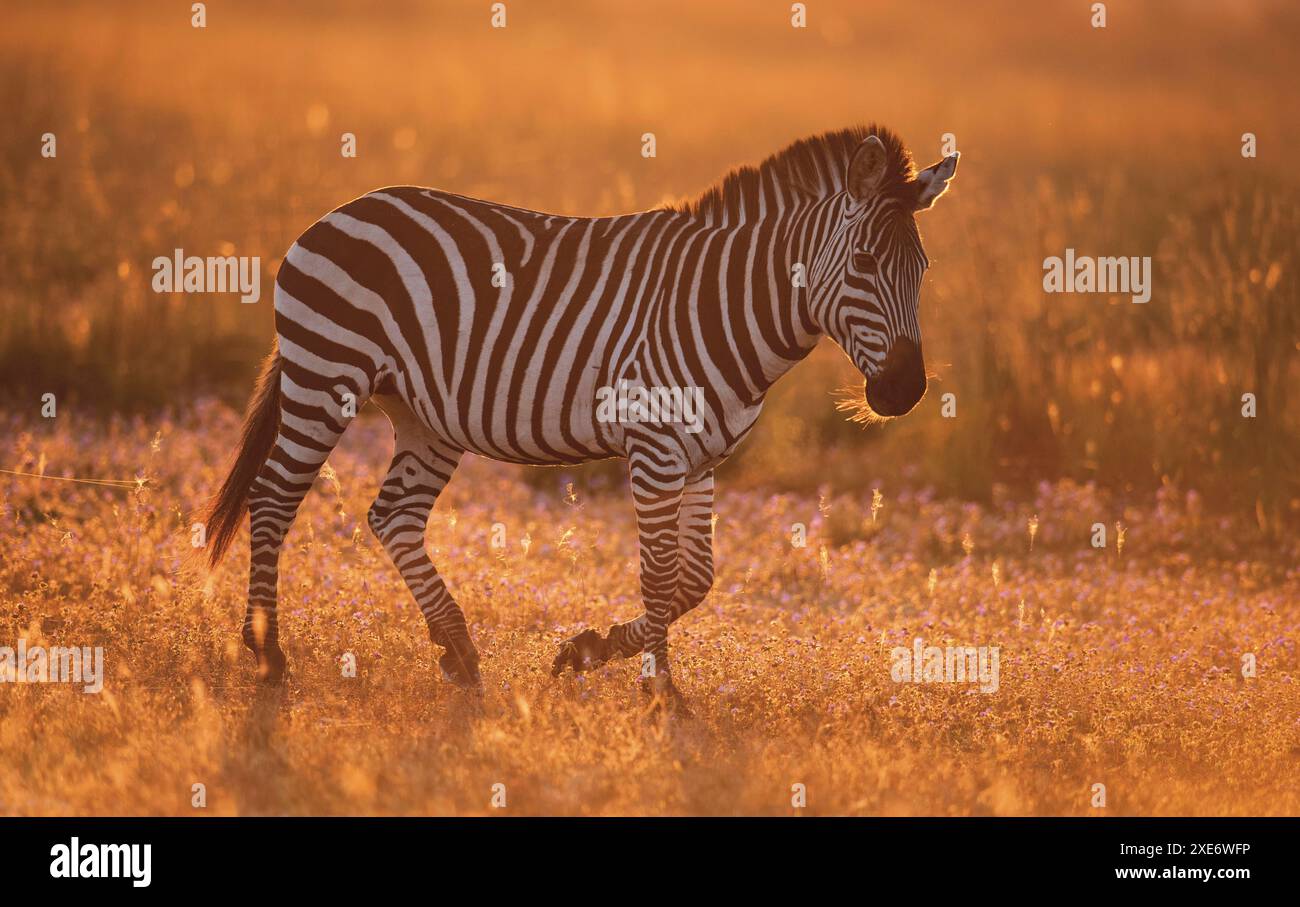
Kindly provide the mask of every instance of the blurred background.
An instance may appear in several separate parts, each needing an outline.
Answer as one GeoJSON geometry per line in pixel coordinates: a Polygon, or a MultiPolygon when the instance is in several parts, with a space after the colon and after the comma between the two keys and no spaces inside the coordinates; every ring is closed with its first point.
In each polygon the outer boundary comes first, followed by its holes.
{"type": "Polygon", "coordinates": [[[1290,2],[1109,2],[1106,28],[1093,28],[1091,3],[807,2],[807,29],[792,28],[790,2],[543,3],[506,0],[507,28],[491,28],[491,3],[209,2],[206,28],[192,28],[190,3],[5,4],[0,54],[0,382],[6,410],[38,417],[41,393],[57,393],[61,414],[84,420],[186,409],[211,396],[241,407],[272,334],[271,284],[277,262],[294,238],[324,212],[379,185],[414,183],[565,214],[620,214],[695,195],[736,164],[755,161],[808,133],[876,120],[900,133],[922,166],[939,158],[942,134],[953,133],[964,159],[953,190],[920,224],[933,265],[921,303],[931,391],[907,419],[863,429],[835,410],[833,390],[862,381],[829,340],[779,385],[756,432],[725,469],[724,482],[803,490],[920,487],[974,500],[1063,478],[1145,498],[1157,487],[1197,493],[1209,509],[1244,513],[1267,535],[1300,520],[1297,253],[1300,193],[1288,150],[1300,141],[1296,90],[1300,8],[1290,2]],[[262,302],[241,306],[236,295],[157,295],[150,289],[151,261],[179,247],[191,254],[262,256],[262,302]],[[1152,256],[1152,301],[1136,306],[1125,296],[1043,294],[1043,259],[1069,247],[1084,255],[1152,256]],[[340,156],[341,133],[357,135],[357,158],[340,156]],[[658,157],[641,157],[642,133],[656,133],[658,157]],[[57,159],[40,156],[42,134],[57,135],[57,159]],[[1242,393],[1257,395],[1258,417],[1242,418],[1242,393]],[[1242,158],[1244,132],[1257,135],[1258,158],[1242,158]],[[942,418],[940,399],[956,393],[957,418],[942,418]]]}

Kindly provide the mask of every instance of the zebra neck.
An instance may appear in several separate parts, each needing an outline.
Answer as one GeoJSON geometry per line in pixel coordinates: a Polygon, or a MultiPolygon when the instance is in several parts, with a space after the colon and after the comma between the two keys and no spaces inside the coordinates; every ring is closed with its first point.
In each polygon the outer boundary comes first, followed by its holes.
{"type": "Polygon", "coordinates": [[[741,376],[751,399],[760,399],[773,384],[812,351],[822,335],[811,311],[805,279],[819,241],[821,219],[812,206],[775,212],[764,219],[735,225],[699,226],[697,250],[688,251],[688,258],[698,257],[698,278],[682,272],[675,280],[692,288],[690,293],[668,291],[667,296],[686,303],[690,320],[705,340],[712,361],[730,375],[741,376]]]}

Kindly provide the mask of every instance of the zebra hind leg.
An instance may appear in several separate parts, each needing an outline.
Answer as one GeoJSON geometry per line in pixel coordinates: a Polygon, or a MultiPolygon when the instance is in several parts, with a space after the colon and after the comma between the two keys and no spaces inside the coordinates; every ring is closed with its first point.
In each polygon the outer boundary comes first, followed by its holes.
{"type": "Polygon", "coordinates": [[[395,429],[395,449],[392,463],[369,514],[369,524],[400,573],[425,618],[431,640],[446,650],[438,661],[443,678],[464,689],[480,691],[479,655],[471,640],[463,612],[449,592],[425,549],[425,534],[428,518],[439,494],[449,481],[463,452],[429,432],[399,398],[385,395],[372,398],[389,417],[395,429]]]}
{"type": "Polygon", "coordinates": [[[259,681],[279,683],[285,674],[286,660],[279,643],[277,609],[279,556],[286,535],[303,500],[346,426],[324,418],[308,421],[293,407],[282,412],[279,434],[251,489],[248,500],[251,550],[248,602],[242,629],[242,640],[255,656],[259,681]]]}

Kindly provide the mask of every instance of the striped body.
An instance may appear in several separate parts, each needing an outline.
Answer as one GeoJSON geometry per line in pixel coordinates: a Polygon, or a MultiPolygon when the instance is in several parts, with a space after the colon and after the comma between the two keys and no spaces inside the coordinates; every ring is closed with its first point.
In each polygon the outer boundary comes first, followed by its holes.
{"type": "Polygon", "coordinates": [[[323,360],[347,365],[333,375],[362,399],[376,392],[395,392],[433,433],[466,451],[509,462],[547,465],[629,455],[625,425],[596,420],[597,389],[630,379],[648,385],[704,388],[707,409],[704,432],[692,435],[668,425],[676,455],[692,470],[714,465],[733,449],[752,426],[767,388],[815,345],[820,333],[800,318],[788,274],[795,259],[788,224],[711,227],[679,212],[657,211],[611,218],[571,218],[546,215],[421,188],[403,187],[375,191],[327,215],[294,243],[277,278],[275,301],[282,358],[319,376],[323,360]]]}
{"type": "Polygon", "coordinates": [[[419,603],[434,641],[447,649],[441,668],[457,684],[478,685],[478,659],[461,612],[424,550],[424,532],[430,510],[465,451],[512,463],[547,465],[626,457],[639,533],[643,614],[600,635],[590,630],[565,643],[553,668],[581,670],[614,657],[645,653],[647,676],[668,687],[667,627],[702,600],[712,583],[713,470],[748,434],[773,383],[830,334],[867,378],[867,405],[888,416],[914,407],[925,386],[916,304],[926,263],[913,217],[943,191],[955,167],[955,156],[917,175],[901,145],[888,132],[857,130],[800,142],[755,169],[740,170],[693,205],[606,218],[565,218],[413,186],[381,189],[344,205],[310,227],[291,247],[275,279],[277,344],[249,413],[241,453],[210,514],[213,563],[229,545],[246,502],[251,515],[252,563],[244,637],[270,680],[283,671],[276,616],[279,551],[299,503],[352,417],[370,399],[382,408],[396,428],[395,456],[368,519],[419,603]],[[619,387],[670,389],[699,403],[696,420],[629,418],[600,404],[619,387]]]}

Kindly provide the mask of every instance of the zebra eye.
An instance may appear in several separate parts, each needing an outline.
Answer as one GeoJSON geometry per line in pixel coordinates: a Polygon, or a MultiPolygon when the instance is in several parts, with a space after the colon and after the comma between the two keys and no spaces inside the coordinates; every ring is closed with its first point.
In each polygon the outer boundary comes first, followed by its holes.
{"type": "Polygon", "coordinates": [[[856,271],[864,273],[875,273],[877,264],[875,256],[871,253],[866,251],[855,251],[853,254],[853,266],[856,271]]]}

